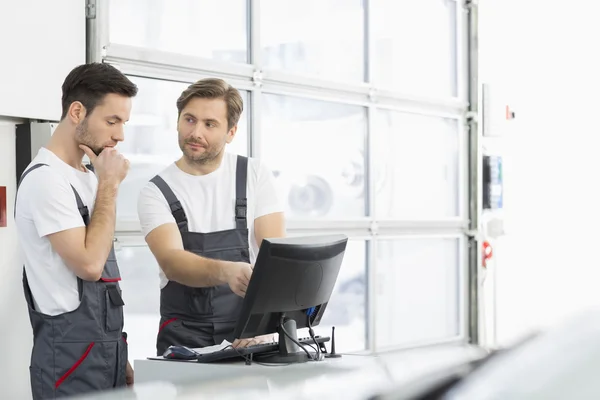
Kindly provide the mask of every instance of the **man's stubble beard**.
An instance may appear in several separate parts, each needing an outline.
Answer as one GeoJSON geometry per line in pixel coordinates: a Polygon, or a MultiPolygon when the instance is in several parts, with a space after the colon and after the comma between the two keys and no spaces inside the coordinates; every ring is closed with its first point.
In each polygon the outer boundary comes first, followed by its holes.
{"type": "Polygon", "coordinates": [[[189,164],[202,165],[209,165],[215,163],[220,154],[225,150],[225,142],[220,150],[215,150],[213,146],[208,146],[203,153],[198,155],[194,155],[193,151],[186,147],[187,143],[202,144],[201,142],[191,140],[184,141],[182,146],[180,141],[180,146],[184,156],[189,164]]]}
{"type": "Polygon", "coordinates": [[[95,141],[93,139],[93,135],[89,132],[87,116],[81,123],[76,126],[76,139],[78,143],[86,146],[90,148],[94,153],[97,156],[102,152],[103,148],[96,145],[95,141]]]}

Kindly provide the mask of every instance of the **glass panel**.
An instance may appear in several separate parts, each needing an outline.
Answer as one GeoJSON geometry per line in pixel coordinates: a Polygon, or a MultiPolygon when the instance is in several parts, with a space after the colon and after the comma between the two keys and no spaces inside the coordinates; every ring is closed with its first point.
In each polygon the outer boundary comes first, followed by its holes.
{"type": "MultiPolygon", "coordinates": [[[[313,329],[316,335],[331,337],[333,326],[335,328],[336,352],[343,353],[366,350],[367,335],[367,258],[366,242],[362,240],[349,240],[337,281],[321,322],[313,329]]],[[[308,329],[299,329],[298,337],[309,337],[308,329]]],[[[328,342],[326,346],[329,352],[332,342],[328,342]]]]}
{"type": "Polygon", "coordinates": [[[261,158],[274,172],[281,190],[287,218],[334,218],[343,219],[365,216],[365,161],[364,154],[366,130],[366,115],[364,107],[315,100],[267,94],[264,99],[261,145],[261,158]]]}
{"type": "Polygon", "coordinates": [[[448,338],[459,334],[459,276],[460,264],[459,239],[437,238],[383,240],[377,241],[377,263],[376,272],[377,278],[375,326],[377,348],[412,344],[418,342],[448,338]]]}
{"type": "Polygon", "coordinates": [[[377,110],[374,127],[375,166],[374,179],[376,195],[376,208],[379,218],[406,219],[455,217],[459,215],[458,197],[459,193],[459,134],[457,120],[382,110],[377,110]]]}
{"type": "Polygon", "coordinates": [[[147,246],[133,247],[128,246],[117,250],[116,254],[122,278],[120,285],[123,291],[124,307],[124,331],[128,333],[129,353],[128,358],[133,366],[133,359],[143,359],[156,354],[156,336],[158,332],[160,316],[160,290],[159,267],[154,257],[147,246]]]}
{"type": "Polygon", "coordinates": [[[247,19],[246,0],[179,0],[175,1],[159,0],[110,0],[109,27],[110,43],[115,43],[219,60],[243,63],[247,62],[247,19]]]}
{"type": "MultiPolygon", "coordinates": [[[[130,170],[119,191],[117,203],[117,218],[121,220],[137,220],[137,199],[140,191],[152,177],[181,156],[181,151],[178,144],[177,123],[177,111],[176,102],[182,91],[190,84],[184,83],[133,77],[129,77],[139,88],[139,94],[133,101],[132,116],[125,128],[125,140],[117,147],[131,162],[130,170]]],[[[247,92],[241,91],[245,109],[240,119],[236,136],[230,145],[227,145],[227,151],[238,154],[247,155],[247,144],[248,108],[247,92]]]]}
{"type": "Polygon", "coordinates": [[[457,69],[456,0],[371,0],[372,24],[371,28],[373,40],[373,80],[376,85],[385,88],[391,88],[414,94],[440,97],[457,95],[457,69]]]}
{"type": "Polygon", "coordinates": [[[261,42],[264,67],[295,73],[316,76],[320,78],[344,81],[364,81],[364,12],[362,0],[262,0],[260,13],[261,29],[261,42]]]}
{"type": "MultiPolygon", "coordinates": [[[[125,324],[124,329],[129,335],[129,360],[142,359],[155,354],[155,342],[159,324],[160,285],[158,273],[159,267],[147,246],[135,247],[124,246],[116,253],[122,277],[121,285],[125,304],[125,324]]],[[[348,244],[343,262],[333,294],[320,324],[314,328],[316,335],[331,336],[331,327],[336,326],[336,351],[341,352],[359,351],[365,349],[366,343],[366,246],[364,241],[350,240],[348,244]]],[[[307,329],[301,329],[298,334],[301,338],[308,336],[307,329]]]]}

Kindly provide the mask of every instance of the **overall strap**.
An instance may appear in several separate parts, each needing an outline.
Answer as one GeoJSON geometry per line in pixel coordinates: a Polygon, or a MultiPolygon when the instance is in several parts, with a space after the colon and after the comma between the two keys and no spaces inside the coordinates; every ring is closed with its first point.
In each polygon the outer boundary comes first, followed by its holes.
{"type": "Polygon", "coordinates": [[[162,193],[168,203],[173,216],[174,217],[179,228],[180,232],[188,232],[188,221],[184,210],[180,202],[177,198],[172,190],[162,177],[157,175],[151,179],[151,182],[155,184],[159,189],[162,193]]]}
{"type": "MultiPolygon", "coordinates": [[[[90,219],[89,212],[88,208],[84,204],[80,196],[74,187],[70,185],[72,189],[75,196],[78,209],[80,214],[83,219],[85,226],[88,226],[90,219]]],[[[23,266],[23,285],[24,283],[26,301],[31,308],[34,309],[33,297],[29,286],[25,270],[23,266]]],[[[25,177],[31,172],[43,166],[49,166],[43,163],[38,163],[40,164],[36,164],[27,170],[22,174],[17,186],[17,191],[25,177]]],[[[77,278],[79,299],[81,301],[83,293],[83,282],[78,276],[77,278]]],[[[16,201],[14,209],[15,207],[14,213],[16,218],[16,201]]]]}
{"type": "Polygon", "coordinates": [[[236,179],[236,189],[235,212],[236,229],[247,229],[247,199],[246,195],[248,158],[240,155],[237,156],[236,179]]]}
{"type": "MultiPolygon", "coordinates": [[[[40,164],[36,164],[29,169],[24,172],[17,183],[17,187],[16,194],[23,180],[30,172],[43,166],[48,166],[47,164],[39,163],[40,164]]],[[[17,211],[16,204],[16,200],[17,196],[15,194],[14,218],[15,217],[16,219],[16,209],[17,211]]]]}
{"type": "MultiPolygon", "coordinates": [[[[84,204],[80,196],[74,187],[70,185],[72,189],[75,196],[78,209],[83,219],[86,226],[89,224],[89,212],[88,208],[84,204]]],[[[17,191],[25,177],[31,172],[43,166],[49,166],[43,163],[38,163],[40,164],[36,164],[22,174],[17,186],[17,191]]],[[[15,217],[16,215],[16,206],[15,208],[15,217]]]]}
{"type": "MultiPolygon", "coordinates": [[[[24,265],[23,267],[23,272],[22,277],[25,296],[26,301],[28,305],[31,309],[35,309],[34,304],[33,298],[28,282],[24,265]]],[[[17,191],[24,178],[32,171],[39,168],[43,166],[47,166],[47,164],[40,163],[33,166],[22,174],[17,185],[17,191]]],[[[16,217],[16,200],[15,198],[14,216],[16,217]]]]}
{"type": "Polygon", "coordinates": [[[74,193],[79,211],[79,212],[83,219],[84,223],[86,227],[89,225],[90,221],[90,217],[88,207],[84,205],[84,204],[80,196],[74,187],[71,184],[71,187],[74,193]]]}
{"type": "MultiPolygon", "coordinates": [[[[71,184],[71,187],[75,196],[78,209],[86,227],[90,224],[90,216],[88,207],[84,205],[84,204],[80,196],[74,187],[71,184]]],[[[82,301],[83,291],[83,280],[77,276],[78,291],[79,295],[79,300],[82,301]]]]}
{"type": "Polygon", "coordinates": [[[42,163],[38,163],[40,164],[36,164],[22,174],[20,179],[17,185],[17,190],[23,180],[28,174],[34,170],[39,168],[43,166],[47,166],[49,165],[42,163]]]}

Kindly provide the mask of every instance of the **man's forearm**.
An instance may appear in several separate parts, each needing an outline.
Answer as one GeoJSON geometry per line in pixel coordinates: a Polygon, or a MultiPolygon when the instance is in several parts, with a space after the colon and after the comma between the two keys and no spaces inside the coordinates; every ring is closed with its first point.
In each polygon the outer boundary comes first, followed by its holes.
{"type": "Polygon", "coordinates": [[[161,267],[168,279],[190,287],[207,287],[220,285],[228,282],[227,272],[229,263],[226,261],[215,260],[203,257],[184,250],[176,250],[174,249],[165,254],[162,259],[158,260],[161,267]]]}
{"type": "Polygon", "coordinates": [[[118,184],[103,181],[99,181],[98,188],[94,208],[91,219],[86,231],[85,247],[88,254],[88,258],[101,273],[108,256],[113,243],[116,215],[116,200],[118,189],[118,184]]]}

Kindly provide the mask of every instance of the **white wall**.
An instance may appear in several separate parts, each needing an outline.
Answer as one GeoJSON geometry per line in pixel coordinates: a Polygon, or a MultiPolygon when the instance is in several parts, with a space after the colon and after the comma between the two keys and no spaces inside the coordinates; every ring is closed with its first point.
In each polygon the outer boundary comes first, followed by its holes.
{"type": "Polygon", "coordinates": [[[497,327],[499,343],[507,343],[529,330],[560,322],[567,316],[594,305],[600,305],[600,269],[594,252],[597,247],[600,197],[597,157],[600,141],[600,128],[597,116],[600,109],[600,56],[596,40],[600,35],[600,27],[595,20],[599,6],[593,0],[558,1],[488,0],[481,3],[481,47],[491,44],[494,50],[482,52],[481,78],[508,91],[517,118],[511,124],[505,139],[505,209],[507,234],[495,247],[497,274],[497,327]]]}
{"type": "Polygon", "coordinates": [[[75,65],[85,62],[85,0],[21,0],[17,1],[0,0],[0,51],[3,61],[0,67],[0,115],[24,118],[55,120],[60,119],[60,101],[62,80],[75,65]]]}
{"type": "Polygon", "coordinates": [[[13,214],[16,187],[15,144],[15,124],[18,120],[12,120],[0,117],[0,186],[7,186],[7,228],[0,228],[0,317],[3,321],[3,327],[0,331],[0,343],[3,343],[3,355],[0,359],[0,397],[7,399],[17,398],[22,399],[31,397],[29,383],[28,367],[32,343],[32,333],[28,318],[27,309],[23,294],[21,276],[21,258],[19,253],[13,214]]]}
{"type": "Polygon", "coordinates": [[[28,368],[32,343],[32,334],[22,288],[22,268],[13,217],[13,210],[16,186],[15,141],[15,123],[23,122],[22,118],[55,119],[60,117],[60,87],[69,70],[85,61],[85,2],[78,0],[58,0],[50,2],[43,0],[10,1],[0,0],[0,114],[0,186],[7,186],[8,226],[0,229],[0,317],[3,327],[0,331],[0,341],[3,353],[0,359],[0,399],[31,399],[28,368]]]}

